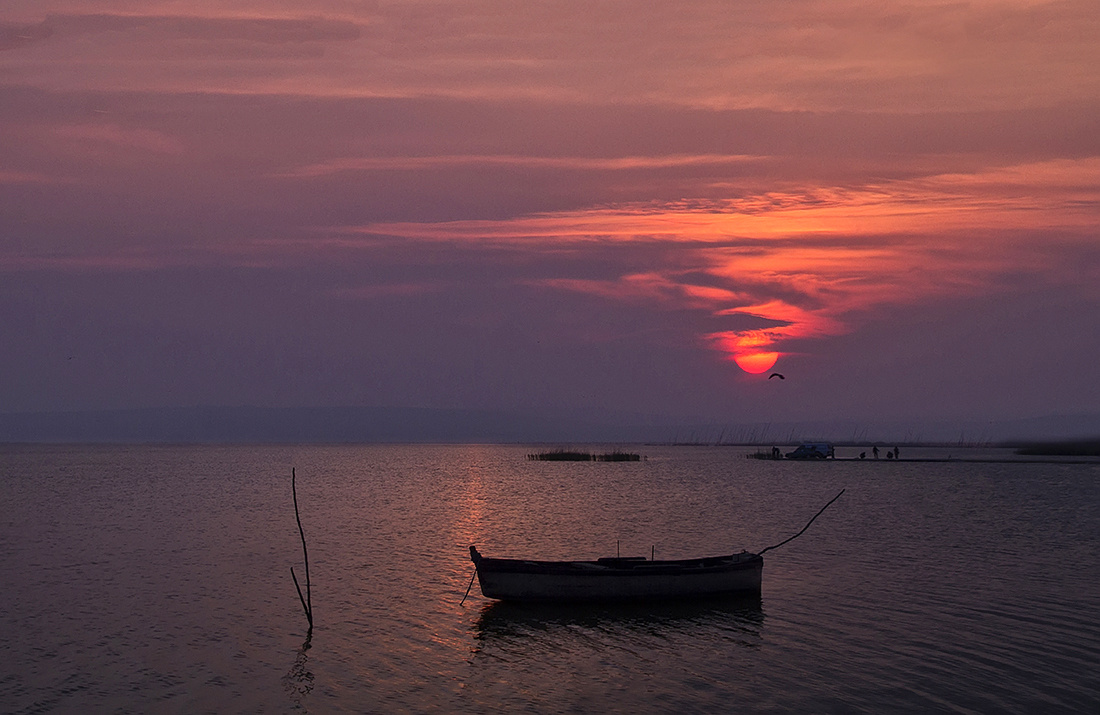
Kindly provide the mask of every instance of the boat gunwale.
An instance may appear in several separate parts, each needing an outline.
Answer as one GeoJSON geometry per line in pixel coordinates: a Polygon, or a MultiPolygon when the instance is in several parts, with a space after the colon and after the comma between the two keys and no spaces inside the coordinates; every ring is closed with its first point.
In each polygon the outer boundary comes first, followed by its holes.
{"type": "Polygon", "coordinates": [[[639,576],[676,575],[688,576],[742,570],[749,570],[762,567],[763,557],[748,551],[726,555],[697,558],[669,560],[647,560],[636,558],[608,558],[597,560],[549,561],[487,557],[479,554],[473,559],[478,572],[497,573],[520,573],[568,575],[582,577],[588,576],[629,575],[639,576]]]}

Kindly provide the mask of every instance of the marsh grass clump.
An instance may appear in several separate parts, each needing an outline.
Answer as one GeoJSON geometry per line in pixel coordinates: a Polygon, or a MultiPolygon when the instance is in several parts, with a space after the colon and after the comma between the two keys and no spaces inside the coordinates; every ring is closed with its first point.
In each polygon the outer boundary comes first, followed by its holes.
{"type": "Polygon", "coordinates": [[[640,461],[641,458],[639,454],[635,453],[631,453],[615,450],[615,451],[608,453],[593,455],[593,460],[598,461],[616,462],[623,461],[640,461]]]}
{"type": "Polygon", "coordinates": [[[543,461],[596,461],[607,462],[630,461],[641,461],[641,455],[617,450],[607,453],[598,454],[560,449],[545,452],[533,453],[527,455],[528,460],[543,461]]]}
{"type": "Polygon", "coordinates": [[[589,453],[560,449],[551,451],[535,453],[527,455],[529,460],[546,461],[591,461],[593,456],[589,453]]]}

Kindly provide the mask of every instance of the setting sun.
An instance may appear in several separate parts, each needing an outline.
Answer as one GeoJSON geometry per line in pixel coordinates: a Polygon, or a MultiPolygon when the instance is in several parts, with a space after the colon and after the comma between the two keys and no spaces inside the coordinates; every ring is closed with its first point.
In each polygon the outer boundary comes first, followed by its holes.
{"type": "Polygon", "coordinates": [[[708,336],[712,342],[713,347],[725,353],[744,371],[751,374],[759,374],[773,368],[781,353],[774,350],[776,340],[766,331],[752,331],[740,332],[732,331],[712,334],[708,336]]]}
{"type": "Polygon", "coordinates": [[[760,374],[770,369],[776,362],[779,356],[779,352],[751,352],[734,355],[733,359],[740,368],[751,374],[760,374]]]}

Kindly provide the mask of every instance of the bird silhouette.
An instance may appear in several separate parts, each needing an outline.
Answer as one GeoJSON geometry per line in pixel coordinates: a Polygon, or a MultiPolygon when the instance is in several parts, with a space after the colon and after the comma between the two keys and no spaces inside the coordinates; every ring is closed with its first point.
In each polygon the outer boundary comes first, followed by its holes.
{"type": "Polygon", "coordinates": [[[769,380],[775,377],[777,377],[782,380],[784,380],[785,376],[779,373],[771,373],[773,374],[769,375],[769,380]]]}

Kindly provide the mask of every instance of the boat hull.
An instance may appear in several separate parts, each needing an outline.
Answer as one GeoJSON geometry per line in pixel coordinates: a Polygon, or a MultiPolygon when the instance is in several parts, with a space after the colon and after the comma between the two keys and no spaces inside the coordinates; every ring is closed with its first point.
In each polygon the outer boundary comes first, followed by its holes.
{"type": "Polygon", "coordinates": [[[471,549],[482,594],[488,598],[515,601],[585,601],[700,598],[731,594],[760,594],[763,559],[758,554],[745,553],[699,559],[675,561],[646,561],[642,559],[608,559],[579,562],[552,562],[486,558],[471,549]]]}

